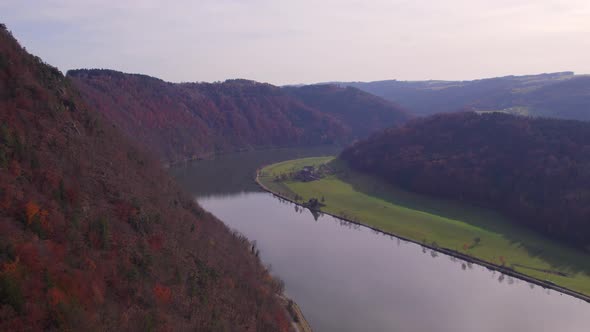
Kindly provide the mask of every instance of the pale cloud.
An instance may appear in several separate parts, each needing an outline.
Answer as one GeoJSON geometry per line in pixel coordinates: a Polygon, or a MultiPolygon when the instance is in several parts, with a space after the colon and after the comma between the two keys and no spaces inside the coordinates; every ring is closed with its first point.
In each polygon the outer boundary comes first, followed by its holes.
{"type": "Polygon", "coordinates": [[[81,67],[101,67],[148,74],[172,81],[212,81],[238,77],[249,78],[278,84],[340,80],[415,79],[461,79],[567,70],[590,74],[590,1],[518,0],[413,0],[300,0],[296,1],[268,0],[220,0],[134,1],[92,0],[0,1],[0,11],[6,24],[28,49],[63,70],[81,67]]]}

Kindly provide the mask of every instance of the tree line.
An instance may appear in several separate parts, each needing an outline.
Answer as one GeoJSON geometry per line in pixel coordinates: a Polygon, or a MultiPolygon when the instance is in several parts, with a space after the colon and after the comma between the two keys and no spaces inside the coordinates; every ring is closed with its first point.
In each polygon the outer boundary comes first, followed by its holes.
{"type": "Polygon", "coordinates": [[[511,217],[516,222],[572,245],[588,248],[590,238],[590,123],[577,121],[522,117],[499,113],[481,114],[469,112],[443,114],[415,120],[402,127],[385,130],[346,149],[340,156],[354,169],[380,176],[386,181],[412,191],[444,198],[463,201],[498,210],[511,217]]]}

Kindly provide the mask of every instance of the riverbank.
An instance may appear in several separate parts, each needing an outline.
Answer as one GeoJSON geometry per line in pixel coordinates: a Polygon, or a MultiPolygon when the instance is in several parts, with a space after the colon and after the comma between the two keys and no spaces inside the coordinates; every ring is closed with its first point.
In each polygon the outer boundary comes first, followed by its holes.
{"type": "Polygon", "coordinates": [[[304,316],[298,304],[284,295],[278,298],[283,305],[286,311],[291,319],[291,323],[294,328],[297,332],[313,332],[310,325],[304,316]]]}
{"type": "MultiPolygon", "coordinates": [[[[419,205],[426,208],[418,211],[413,204],[400,205],[382,196],[372,197],[360,191],[358,183],[354,186],[335,176],[328,176],[320,180],[307,182],[288,181],[274,181],[277,175],[294,172],[306,166],[324,164],[330,161],[330,157],[295,160],[271,165],[257,170],[256,181],[261,188],[281,198],[302,206],[311,198],[321,199],[325,200],[325,206],[319,209],[322,213],[387,234],[460,259],[483,266],[537,285],[564,293],[589,302],[590,279],[583,261],[589,257],[570,248],[562,248],[551,242],[525,230],[510,225],[501,220],[479,220],[484,217],[493,219],[499,217],[484,210],[465,207],[460,216],[469,217],[469,223],[456,216],[456,206],[444,206],[446,215],[435,215],[430,207],[433,203],[420,199],[419,205]],[[556,267],[553,263],[562,259],[562,265],[556,267]],[[536,255],[531,252],[531,248],[537,248],[536,255]],[[515,234],[509,236],[501,232],[515,234]]],[[[347,181],[358,182],[356,175],[347,174],[347,181]]],[[[444,202],[437,201],[439,213],[444,202]]]]}
{"type": "Polygon", "coordinates": [[[275,154],[281,155],[283,152],[292,153],[297,153],[298,150],[301,155],[294,157],[299,158],[316,155],[325,151],[332,151],[329,153],[338,153],[343,147],[336,145],[319,145],[310,147],[296,146],[291,147],[287,146],[283,147],[270,146],[266,147],[236,148],[237,149],[221,152],[213,152],[203,153],[189,157],[174,161],[170,160],[162,160],[161,164],[163,168],[168,169],[176,167],[181,167],[191,163],[197,162],[217,160],[227,156],[235,156],[240,154],[253,153],[273,152],[273,156],[275,154]]]}

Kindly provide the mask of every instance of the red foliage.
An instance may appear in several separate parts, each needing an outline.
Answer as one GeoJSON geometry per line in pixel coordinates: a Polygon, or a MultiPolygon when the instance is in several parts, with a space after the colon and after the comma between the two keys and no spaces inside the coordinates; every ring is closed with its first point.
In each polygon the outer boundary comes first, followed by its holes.
{"type": "Polygon", "coordinates": [[[48,252],[54,260],[59,261],[64,261],[66,257],[67,252],[67,248],[65,244],[59,243],[57,243],[53,241],[44,241],[48,252]]]}
{"type": "Polygon", "coordinates": [[[17,256],[15,260],[12,262],[7,262],[3,264],[0,273],[11,274],[12,274],[16,273],[20,259],[21,258],[17,256]]]}
{"type": "Polygon", "coordinates": [[[14,176],[16,177],[20,176],[21,172],[21,167],[19,162],[15,160],[12,160],[10,164],[10,173],[14,176]]]}
{"type": "Polygon", "coordinates": [[[313,145],[340,143],[366,136],[370,131],[401,123],[408,118],[407,114],[391,103],[353,88],[341,88],[334,85],[330,86],[298,88],[285,88],[244,80],[231,80],[221,83],[171,84],[149,76],[126,74],[109,70],[75,70],[67,73],[84,95],[85,99],[120,127],[133,139],[148,145],[167,161],[176,161],[208,154],[255,147],[313,145]]]}
{"type": "Polygon", "coordinates": [[[148,240],[148,242],[152,250],[158,251],[162,249],[164,242],[164,240],[162,236],[158,234],[153,234],[148,240]]]}
{"type": "Polygon", "coordinates": [[[127,221],[130,217],[132,217],[136,215],[138,211],[137,210],[133,205],[128,202],[122,201],[120,201],[115,204],[115,212],[118,217],[123,221],[127,221]]]}
{"type": "Polygon", "coordinates": [[[85,258],[85,264],[87,269],[91,271],[97,270],[96,269],[96,264],[93,260],[89,258],[85,258]]]}
{"type": "Polygon", "coordinates": [[[48,301],[50,305],[55,306],[61,303],[65,303],[66,301],[66,296],[62,291],[55,287],[53,287],[49,289],[47,293],[48,301]]]}
{"type": "MultiPolygon", "coordinates": [[[[156,161],[131,144],[99,113],[85,105],[59,71],[25,52],[0,24],[0,219],[0,273],[14,281],[15,294],[23,294],[18,301],[0,304],[0,330],[122,330],[141,331],[151,328],[158,330],[214,330],[220,321],[227,322],[229,329],[237,331],[277,331],[276,324],[271,315],[279,306],[274,293],[259,290],[269,288],[273,281],[265,279],[266,270],[248,250],[247,241],[233,234],[218,220],[206,213],[178,188],[156,161]],[[224,277],[240,281],[240,287],[224,287],[224,277]],[[199,232],[190,232],[190,225],[198,226],[199,232]],[[200,305],[201,299],[208,299],[207,305],[200,305]],[[147,302],[152,296],[157,301],[147,302]]],[[[159,116],[156,121],[165,122],[166,116],[159,116]]]]}
{"type": "Polygon", "coordinates": [[[79,189],[73,186],[66,188],[65,194],[67,201],[70,205],[77,205],[79,201],[80,194],[79,189]]]}
{"type": "Polygon", "coordinates": [[[28,224],[31,224],[35,217],[39,215],[40,210],[39,206],[35,203],[31,201],[30,201],[26,204],[25,208],[25,212],[28,224]]]}
{"type": "Polygon", "coordinates": [[[2,211],[6,211],[11,207],[12,203],[12,194],[13,196],[12,188],[8,186],[4,186],[6,187],[0,188],[0,209],[2,209],[2,211]]]}
{"type": "Polygon", "coordinates": [[[51,188],[54,189],[58,187],[61,179],[60,180],[60,175],[56,172],[55,171],[47,170],[44,175],[46,181],[51,188]]]}
{"type": "Polygon", "coordinates": [[[171,301],[172,293],[170,288],[160,284],[156,284],[153,289],[154,294],[158,302],[165,304],[169,303],[171,301]]]}
{"type": "Polygon", "coordinates": [[[38,251],[37,247],[33,242],[28,242],[20,245],[16,248],[16,252],[22,264],[26,267],[28,271],[35,273],[40,273],[42,269],[42,263],[38,251]]]}
{"type": "Polygon", "coordinates": [[[277,323],[278,329],[278,331],[285,332],[287,332],[291,330],[290,318],[286,317],[287,313],[285,310],[278,310],[275,314],[275,318],[277,323]]]}

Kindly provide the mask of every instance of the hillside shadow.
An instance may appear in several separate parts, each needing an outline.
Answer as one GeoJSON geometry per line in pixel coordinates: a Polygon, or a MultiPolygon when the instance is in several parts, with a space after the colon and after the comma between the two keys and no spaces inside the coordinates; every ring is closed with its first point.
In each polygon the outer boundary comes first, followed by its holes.
{"type": "Polygon", "coordinates": [[[336,159],[328,164],[332,168],[335,177],[351,185],[354,190],[370,196],[376,197],[385,201],[411,209],[428,213],[450,219],[458,220],[479,228],[502,235],[514,246],[524,249],[532,257],[544,260],[555,269],[566,271],[569,275],[582,272],[590,277],[590,255],[576,248],[558,242],[515,223],[512,219],[498,212],[464,203],[434,198],[409,192],[385,183],[373,177],[350,170],[341,160],[336,159]]]}
{"type": "Polygon", "coordinates": [[[320,147],[264,149],[231,153],[216,156],[212,159],[192,161],[173,166],[168,171],[185,190],[195,196],[203,196],[218,195],[229,196],[245,192],[264,192],[256,183],[255,178],[256,170],[262,166],[286,160],[325,155],[333,155],[339,152],[339,147],[333,146],[318,146],[320,147]]]}

